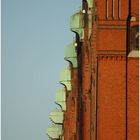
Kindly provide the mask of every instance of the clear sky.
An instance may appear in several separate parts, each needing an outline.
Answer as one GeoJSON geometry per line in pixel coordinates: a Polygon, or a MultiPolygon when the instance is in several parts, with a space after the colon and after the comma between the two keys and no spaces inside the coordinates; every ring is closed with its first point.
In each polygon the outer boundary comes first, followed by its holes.
{"type": "Polygon", "coordinates": [[[54,102],[56,92],[61,86],[59,83],[59,74],[61,70],[65,67],[67,63],[64,59],[64,47],[72,41],[75,35],[70,30],[70,16],[76,12],[80,8],[81,4],[81,0],[2,0],[2,68],[2,109],[1,113],[2,121],[2,140],[46,140],[48,139],[45,133],[47,127],[51,124],[48,115],[51,110],[57,107],[54,102]]]}

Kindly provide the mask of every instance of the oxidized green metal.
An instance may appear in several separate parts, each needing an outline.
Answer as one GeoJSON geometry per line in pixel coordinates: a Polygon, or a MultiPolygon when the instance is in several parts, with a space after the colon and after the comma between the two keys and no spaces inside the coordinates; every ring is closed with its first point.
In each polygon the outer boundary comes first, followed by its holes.
{"type": "Polygon", "coordinates": [[[79,35],[81,42],[84,38],[84,28],[83,15],[82,11],[80,11],[71,16],[70,20],[70,24],[71,30],[72,31],[78,34],[79,35]]]}
{"type": "Polygon", "coordinates": [[[64,119],[64,111],[63,113],[61,109],[56,109],[52,111],[51,112],[49,116],[50,119],[56,124],[62,124],[64,119]]]}
{"type": "Polygon", "coordinates": [[[88,39],[90,39],[92,32],[92,22],[93,18],[92,13],[92,9],[91,9],[89,10],[88,11],[88,39]]]}
{"type": "Polygon", "coordinates": [[[87,0],[88,4],[88,7],[91,8],[93,7],[93,0],[87,0]]]}
{"type": "Polygon", "coordinates": [[[71,62],[74,68],[77,68],[77,55],[76,48],[75,44],[77,43],[73,42],[71,43],[65,47],[65,58],[64,59],[71,62]]]}
{"type": "Polygon", "coordinates": [[[66,86],[67,90],[70,91],[71,89],[71,72],[69,67],[65,69],[60,73],[60,83],[66,86]]]}
{"type": "Polygon", "coordinates": [[[62,125],[61,125],[54,124],[50,126],[47,130],[47,134],[50,138],[55,139],[59,139],[59,138],[63,133],[62,129],[62,125]]]}
{"type": "Polygon", "coordinates": [[[63,111],[67,110],[66,109],[66,93],[65,88],[62,88],[58,90],[56,94],[55,101],[56,104],[60,105],[63,111]]]}

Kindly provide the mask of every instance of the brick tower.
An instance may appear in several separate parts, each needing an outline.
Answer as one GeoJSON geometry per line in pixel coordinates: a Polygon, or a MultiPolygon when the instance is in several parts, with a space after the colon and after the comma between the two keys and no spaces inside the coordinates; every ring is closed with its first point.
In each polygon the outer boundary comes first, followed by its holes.
{"type": "Polygon", "coordinates": [[[72,140],[138,140],[139,132],[139,59],[139,0],[82,0],[82,8],[75,14],[71,18],[71,31],[75,33],[75,39],[72,44],[70,44],[66,50],[65,60],[69,62],[68,72],[62,75],[60,82],[64,86],[63,95],[60,99],[60,94],[57,94],[57,103],[61,105],[61,113],[61,117],[59,117],[60,123],[55,123],[56,128],[60,127],[61,131],[61,135],[57,133],[57,139],[72,140]]]}

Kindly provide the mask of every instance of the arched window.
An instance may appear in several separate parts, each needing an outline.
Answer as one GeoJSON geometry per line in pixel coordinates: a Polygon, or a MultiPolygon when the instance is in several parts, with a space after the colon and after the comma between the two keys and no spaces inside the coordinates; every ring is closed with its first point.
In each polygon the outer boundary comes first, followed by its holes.
{"type": "Polygon", "coordinates": [[[139,26],[132,26],[130,30],[130,46],[131,48],[129,49],[134,50],[139,50],[139,26]]]}

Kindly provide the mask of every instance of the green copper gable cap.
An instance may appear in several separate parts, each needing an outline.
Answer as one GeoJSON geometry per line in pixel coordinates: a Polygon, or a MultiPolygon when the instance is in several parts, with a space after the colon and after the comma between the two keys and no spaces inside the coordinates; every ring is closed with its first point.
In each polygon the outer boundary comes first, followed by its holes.
{"type": "Polygon", "coordinates": [[[55,124],[51,125],[51,126],[47,128],[47,134],[50,138],[55,139],[59,139],[59,138],[63,133],[62,129],[62,125],[58,125],[55,124]]]}
{"type": "Polygon", "coordinates": [[[71,30],[72,31],[78,34],[80,38],[80,40],[83,40],[84,38],[84,25],[83,14],[81,10],[80,11],[71,16],[70,20],[70,24],[71,30]]]}
{"type": "Polygon", "coordinates": [[[61,70],[60,77],[60,83],[66,86],[67,90],[70,91],[71,89],[71,72],[69,67],[67,68],[62,71],[61,70]]]}
{"type": "Polygon", "coordinates": [[[88,4],[88,7],[91,8],[93,7],[93,0],[87,0],[88,4]]]}
{"type": "Polygon", "coordinates": [[[62,88],[60,89],[56,92],[55,103],[61,106],[62,110],[65,111],[66,109],[66,93],[65,88],[62,88]]]}
{"type": "Polygon", "coordinates": [[[73,42],[71,43],[65,47],[65,57],[77,57],[77,53],[76,49],[77,43],[75,42],[73,42]]]}
{"type": "Polygon", "coordinates": [[[65,47],[65,58],[64,59],[71,62],[74,68],[78,67],[77,66],[77,57],[76,44],[77,46],[76,42],[73,42],[71,43],[65,47]]]}
{"type": "Polygon", "coordinates": [[[49,117],[54,123],[58,124],[62,124],[64,119],[64,112],[63,114],[62,110],[58,109],[54,109],[56,110],[51,111],[49,117]]]}

